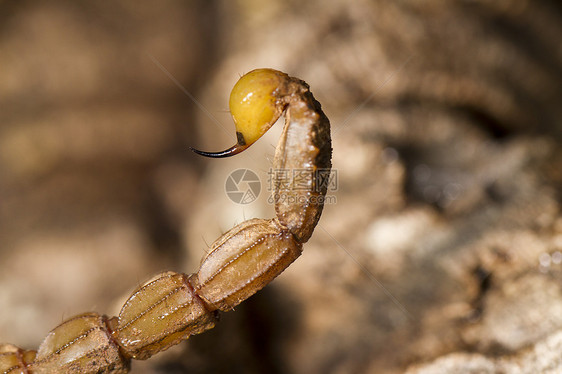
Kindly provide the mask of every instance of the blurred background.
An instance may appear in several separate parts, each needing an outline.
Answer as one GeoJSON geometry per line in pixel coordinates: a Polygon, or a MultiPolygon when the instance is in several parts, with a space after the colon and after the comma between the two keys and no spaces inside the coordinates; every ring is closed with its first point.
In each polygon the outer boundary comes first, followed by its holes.
{"type": "Polygon", "coordinates": [[[276,68],[307,81],[332,123],[333,165],[337,173],[337,189],[303,255],[272,284],[222,318],[218,326],[144,362],[133,362],[133,373],[342,373],[559,372],[562,368],[562,65],[562,5],[556,1],[354,1],[161,1],[157,3],[76,1],[0,1],[0,341],[35,349],[50,329],[72,315],[92,310],[115,316],[133,288],[163,269],[195,273],[210,244],[222,233],[249,217],[273,218],[273,207],[267,203],[268,172],[281,125],[243,154],[230,159],[210,160],[193,155],[188,146],[214,152],[234,145],[236,134],[227,108],[230,90],[241,74],[260,67],[276,68]],[[245,205],[236,204],[224,193],[227,175],[241,167],[258,173],[262,187],[258,201],[245,205]]]}

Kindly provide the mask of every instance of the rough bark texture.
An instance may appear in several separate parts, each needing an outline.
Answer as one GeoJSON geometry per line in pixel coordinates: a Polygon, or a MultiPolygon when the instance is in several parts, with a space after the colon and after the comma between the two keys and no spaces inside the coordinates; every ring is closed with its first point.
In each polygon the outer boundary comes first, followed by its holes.
{"type": "Polygon", "coordinates": [[[216,328],[147,361],[133,364],[133,373],[335,373],[562,372],[562,217],[560,211],[562,184],[562,6],[556,1],[393,2],[328,0],[275,2],[235,1],[160,2],[154,6],[131,1],[112,3],[57,1],[47,3],[0,1],[0,340],[33,349],[65,317],[91,310],[115,315],[127,294],[149,276],[161,270],[195,272],[208,244],[244,218],[273,218],[268,171],[280,128],[243,154],[228,160],[204,160],[188,152],[188,146],[217,151],[235,143],[233,126],[226,110],[229,92],[241,73],[268,66],[305,80],[331,120],[337,189],[327,191],[335,200],[325,206],[320,224],[298,260],[271,285],[223,317],[216,328]],[[263,182],[259,200],[246,206],[234,204],[223,191],[228,174],[239,168],[250,168],[263,182]],[[168,71],[198,102],[192,101],[167,75],[168,71]]]}

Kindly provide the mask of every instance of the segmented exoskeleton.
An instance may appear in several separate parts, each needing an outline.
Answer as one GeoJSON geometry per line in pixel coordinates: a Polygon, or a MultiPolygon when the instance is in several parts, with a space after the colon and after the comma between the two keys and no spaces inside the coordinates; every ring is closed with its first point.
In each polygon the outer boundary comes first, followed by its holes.
{"type": "Polygon", "coordinates": [[[309,240],[321,215],[331,164],[331,143],[329,122],[305,82],[273,69],[257,69],[241,77],[233,89],[230,99],[230,108],[236,127],[238,143],[223,152],[212,153],[193,150],[201,155],[212,157],[227,157],[243,151],[263,135],[285,111],[286,121],[274,158],[273,167],[279,170],[299,170],[299,188],[295,188],[294,173],[283,173],[285,180],[274,180],[273,196],[275,203],[276,217],[271,219],[250,219],[236,226],[216,240],[196,273],[191,275],[169,272],[159,274],[135,290],[125,303],[117,317],[109,317],[92,312],[79,315],[66,320],[50,332],[37,351],[23,350],[9,344],[0,344],[0,373],[125,373],[129,371],[131,359],[147,359],[156,353],[167,349],[192,335],[198,334],[215,326],[218,311],[228,311],[264,287],[292,263],[301,253],[303,244],[309,240]]]}

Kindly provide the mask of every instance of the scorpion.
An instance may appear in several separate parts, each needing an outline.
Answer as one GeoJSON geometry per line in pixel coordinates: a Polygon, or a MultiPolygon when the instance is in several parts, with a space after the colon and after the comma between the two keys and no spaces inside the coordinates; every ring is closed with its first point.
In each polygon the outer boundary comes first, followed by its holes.
{"type": "Polygon", "coordinates": [[[331,167],[332,152],[329,121],[311,92],[306,82],[273,69],[256,69],[242,76],[233,88],[229,101],[230,111],[236,127],[237,143],[229,149],[219,152],[206,152],[191,148],[197,154],[216,158],[232,156],[245,150],[255,142],[285,113],[285,123],[273,160],[273,168],[280,170],[306,170],[307,174],[299,173],[298,188],[293,188],[296,176],[289,174],[289,180],[278,177],[273,184],[273,195],[276,217],[269,219],[249,219],[239,224],[224,234],[211,245],[211,250],[203,260],[197,273],[189,275],[170,271],[156,275],[136,289],[127,300],[116,318],[90,312],[71,317],[50,331],[37,350],[25,350],[10,344],[0,344],[0,373],[10,374],[73,373],[129,373],[132,359],[143,360],[184,340],[214,327],[218,319],[219,311],[229,311],[267,285],[301,255],[303,244],[310,239],[322,213],[331,167]]]}

